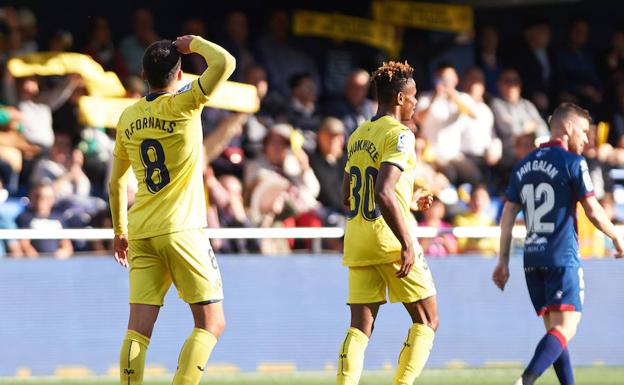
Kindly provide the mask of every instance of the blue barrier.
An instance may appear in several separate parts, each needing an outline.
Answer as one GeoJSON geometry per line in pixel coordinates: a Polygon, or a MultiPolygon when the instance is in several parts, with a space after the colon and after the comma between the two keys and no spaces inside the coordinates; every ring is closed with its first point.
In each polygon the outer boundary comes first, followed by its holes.
{"type": "MultiPolygon", "coordinates": [[[[60,365],[84,365],[101,375],[117,363],[119,346],[126,328],[128,282],[126,272],[108,258],[77,258],[65,261],[47,260],[0,260],[0,376],[13,375],[19,367],[26,366],[36,375],[49,375],[60,365]]],[[[293,362],[299,370],[321,370],[329,363],[335,365],[338,349],[348,325],[348,309],[345,305],[347,275],[337,256],[318,256],[281,258],[228,256],[219,259],[225,286],[227,328],[211,359],[212,363],[233,363],[246,372],[255,370],[261,362],[293,362]]],[[[455,257],[429,261],[437,284],[441,324],[429,362],[430,367],[443,366],[458,359],[472,366],[481,366],[490,361],[514,361],[525,364],[543,333],[542,320],[534,315],[526,290],[519,259],[512,259],[512,277],[504,294],[495,289],[490,279],[495,260],[475,257],[455,257]]],[[[611,260],[584,261],[586,284],[585,314],[577,336],[570,346],[574,365],[590,365],[599,360],[609,365],[624,365],[624,301],[623,290],[624,262],[611,260]]],[[[186,306],[171,289],[162,310],[148,352],[148,363],[164,365],[170,371],[174,370],[179,349],[192,327],[192,319],[186,306]]],[[[383,305],[366,356],[366,368],[379,369],[388,363],[394,366],[410,321],[401,304],[383,305]]]]}

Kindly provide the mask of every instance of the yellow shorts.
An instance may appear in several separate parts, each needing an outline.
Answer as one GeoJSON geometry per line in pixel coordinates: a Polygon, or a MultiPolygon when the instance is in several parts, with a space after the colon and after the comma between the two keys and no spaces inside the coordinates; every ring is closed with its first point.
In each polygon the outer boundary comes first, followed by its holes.
{"type": "Polygon", "coordinates": [[[390,302],[396,302],[409,303],[416,302],[435,295],[436,291],[431,272],[421,254],[417,256],[414,264],[409,274],[403,278],[397,278],[395,274],[401,267],[400,261],[390,263],[365,266],[349,267],[349,290],[347,304],[386,303],[386,291],[388,291],[390,302]]]}
{"type": "Polygon", "coordinates": [[[129,241],[129,261],[130,303],[162,306],[166,294],[172,283],[177,287],[179,295],[186,303],[193,304],[203,302],[215,302],[223,299],[222,283],[220,273],[215,256],[208,239],[203,229],[193,229],[142,239],[129,241]]]}

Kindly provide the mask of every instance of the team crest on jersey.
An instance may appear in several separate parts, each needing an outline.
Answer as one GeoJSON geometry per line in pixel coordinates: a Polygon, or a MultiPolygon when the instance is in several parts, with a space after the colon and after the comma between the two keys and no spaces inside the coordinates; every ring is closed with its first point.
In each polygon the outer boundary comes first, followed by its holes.
{"type": "Polygon", "coordinates": [[[180,94],[187,91],[191,89],[192,85],[192,83],[188,83],[177,91],[176,94],[180,94]]]}
{"type": "Polygon", "coordinates": [[[407,132],[400,133],[397,142],[397,150],[401,152],[405,152],[408,151],[409,145],[409,136],[407,132]]]}

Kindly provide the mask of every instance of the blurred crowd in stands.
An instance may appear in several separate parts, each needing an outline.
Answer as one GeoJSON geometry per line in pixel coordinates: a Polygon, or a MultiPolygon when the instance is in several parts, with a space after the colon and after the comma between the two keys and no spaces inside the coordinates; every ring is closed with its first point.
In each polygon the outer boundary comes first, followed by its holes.
{"type": "MultiPolygon", "coordinates": [[[[597,195],[616,220],[618,169],[624,165],[624,29],[614,29],[608,50],[598,53],[586,44],[591,26],[582,19],[569,20],[565,41],[556,45],[551,40],[551,26],[545,20],[535,19],[525,23],[517,41],[500,41],[496,25],[479,25],[461,48],[470,47],[472,60],[439,60],[435,63],[415,59],[419,103],[413,119],[404,123],[417,134],[418,186],[430,189],[437,198],[429,211],[416,214],[420,225],[449,229],[455,226],[496,226],[504,190],[514,163],[548,138],[548,113],[561,101],[572,101],[590,110],[594,116],[590,143],[585,149],[597,195]]],[[[205,108],[202,115],[206,161],[205,174],[209,227],[288,227],[344,226],[345,218],[341,188],[348,136],[357,126],[373,116],[377,108],[369,86],[370,71],[389,58],[382,51],[356,44],[325,39],[295,38],[291,33],[289,12],[275,11],[267,21],[267,28],[256,36],[249,35],[249,15],[239,10],[225,14],[221,36],[210,36],[202,19],[190,18],[180,27],[179,34],[201,35],[222,45],[236,57],[237,67],[231,79],[256,86],[261,108],[255,115],[205,108]]],[[[111,226],[107,198],[107,180],[114,142],[114,130],[80,125],[77,102],[86,92],[83,79],[79,75],[13,78],[5,67],[10,58],[39,51],[83,52],[120,77],[130,97],[140,98],[148,91],[140,76],[141,56],[148,45],[162,37],[149,9],[137,9],[131,16],[132,34],[114,42],[109,19],[94,16],[80,39],[64,29],[45,37],[38,34],[38,16],[26,8],[0,7],[0,228],[30,228],[38,230],[111,226]]],[[[43,255],[67,257],[78,251],[108,252],[109,241],[24,240],[0,242],[0,253],[22,258],[43,255]]],[[[421,241],[428,256],[441,257],[454,253],[496,254],[497,239],[456,239],[450,232],[421,241]]],[[[309,243],[290,240],[214,240],[213,247],[220,253],[276,253],[309,248],[309,243]]],[[[184,56],[182,64],[183,71],[199,74],[207,67],[201,56],[184,56]]],[[[340,240],[325,240],[325,249],[341,250],[340,240]]],[[[137,187],[136,181],[129,187],[130,203],[137,187]]]]}

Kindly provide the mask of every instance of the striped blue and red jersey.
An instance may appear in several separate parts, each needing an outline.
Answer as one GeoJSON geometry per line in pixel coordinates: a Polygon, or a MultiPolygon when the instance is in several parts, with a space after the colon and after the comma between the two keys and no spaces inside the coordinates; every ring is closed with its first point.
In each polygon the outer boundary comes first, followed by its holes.
{"type": "Polygon", "coordinates": [[[584,157],[566,150],[560,141],[552,141],[542,145],[516,164],[512,172],[506,194],[507,200],[522,205],[527,231],[524,248],[524,266],[574,267],[580,264],[576,214],[577,202],[594,194],[587,163],[584,157]]]}

